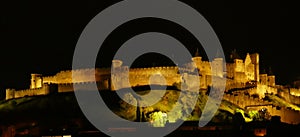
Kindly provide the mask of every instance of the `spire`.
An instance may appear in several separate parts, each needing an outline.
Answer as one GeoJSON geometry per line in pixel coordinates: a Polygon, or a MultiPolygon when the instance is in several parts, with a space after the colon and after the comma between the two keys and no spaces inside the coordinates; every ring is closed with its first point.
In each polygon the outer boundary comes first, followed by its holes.
{"type": "Polygon", "coordinates": [[[195,57],[200,57],[199,51],[198,47],[196,50],[195,57]]]}
{"type": "Polygon", "coordinates": [[[274,74],[270,66],[269,68],[268,75],[271,76],[275,75],[274,74]]]}
{"type": "Polygon", "coordinates": [[[265,69],[261,69],[263,70],[259,73],[262,74],[267,74],[265,69]]]}
{"type": "Polygon", "coordinates": [[[230,59],[232,60],[237,59],[241,59],[241,58],[238,54],[236,49],[235,49],[231,52],[230,59]]]}
{"type": "Polygon", "coordinates": [[[215,58],[222,58],[221,53],[221,52],[218,48],[216,52],[215,58]]]}

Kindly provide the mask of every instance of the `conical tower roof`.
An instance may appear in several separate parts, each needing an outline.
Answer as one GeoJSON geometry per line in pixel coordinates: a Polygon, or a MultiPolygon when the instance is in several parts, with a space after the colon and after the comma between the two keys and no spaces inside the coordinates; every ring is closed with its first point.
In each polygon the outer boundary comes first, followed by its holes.
{"type": "Polygon", "coordinates": [[[194,58],[195,57],[200,57],[199,49],[197,47],[195,54],[194,58]]]}
{"type": "Polygon", "coordinates": [[[260,74],[267,74],[265,69],[262,69],[260,72],[260,74]]]}
{"type": "Polygon", "coordinates": [[[230,59],[234,60],[235,59],[242,59],[237,52],[237,50],[235,49],[231,52],[230,57],[230,59]]]}
{"type": "Polygon", "coordinates": [[[270,76],[274,76],[274,74],[271,68],[272,67],[269,67],[268,74],[270,76]]]}

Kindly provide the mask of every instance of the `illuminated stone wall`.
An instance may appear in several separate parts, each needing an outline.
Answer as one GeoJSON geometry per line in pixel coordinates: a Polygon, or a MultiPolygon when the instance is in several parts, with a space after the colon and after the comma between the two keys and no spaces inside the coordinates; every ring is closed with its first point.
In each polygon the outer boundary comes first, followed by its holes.
{"type": "Polygon", "coordinates": [[[300,97],[300,89],[294,88],[290,88],[289,91],[290,89],[290,94],[297,97],[300,97]]]}
{"type": "Polygon", "coordinates": [[[79,90],[88,91],[94,91],[98,89],[101,90],[109,90],[108,83],[104,83],[88,82],[85,82],[81,83],[74,83],[58,84],[57,87],[58,87],[57,90],[58,93],[69,92],[74,92],[74,86],[76,86],[76,90],[81,91],[79,90]],[[97,87],[97,89],[93,89],[93,87],[97,87]]]}
{"type": "Polygon", "coordinates": [[[87,69],[71,70],[61,71],[56,74],[57,75],[51,76],[42,77],[43,79],[43,83],[53,83],[57,84],[62,83],[73,83],[90,82],[103,80],[109,78],[108,75],[110,76],[110,68],[99,68],[95,69],[87,69]],[[76,75],[75,76],[72,80],[72,74],[76,75]]]}
{"type": "Polygon", "coordinates": [[[281,121],[285,123],[294,124],[300,124],[300,111],[293,110],[288,108],[282,108],[279,110],[278,110],[275,108],[273,108],[271,112],[271,115],[277,115],[281,117],[281,121]]]}
{"type": "Polygon", "coordinates": [[[234,67],[235,67],[233,63],[226,63],[226,73],[225,71],[227,78],[232,79],[234,78],[234,74],[235,70],[234,67]]]}
{"type": "Polygon", "coordinates": [[[254,66],[256,65],[252,64],[252,62],[250,56],[250,54],[247,54],[245,61],[244,65],[245,63],[245,70],[246,80],[248,81],[255,80],[255,68],[254,66]]]}
{"type": "Polygon", "coordinates": [[[254,54],[250,54],[251,61],[254,66],[254,81],[259,81],[259,73],[260,75],[259,68],[259,54],[257,53],[252,53],[254,54]]]}
{"type": "MultiPolygon", "coordinates": [[[[248,93],[250,96],[247,96],[243,94],[233,95],[225,94],[223,99],[233,103],[242,108],[251,105],[264,105],[272,103],[261,100],[265,95],[267,93],[278,94],[286,100],[294,104],[300,104],[300,89],[296,89],[292,88],[288,89],[280,89],[284,91],[279,92],[276,84],[274,75],[269,76],[266,74],[259,74],[259,54],[247,54],[245,60],[237,59],[232,63],[225,63],[223,59],[217,58],[211,62],[203,61],[201,57],[196,57],[192,58],[192,62],[187,64],[186,67],[180,68],[171,66],[143,68],[133,68],[131,69],[127,66],[122,66],[122,61],[114,60],[112,64],[113,68],[113,73],[111,73],[111,68],[84,69],[61,71],[52,76],[43,76],[40,74],[32,74],[30,89],[22,90],[6,89],[6,100],[14,98],[18,98],[26,96],[46,95],[55,92],[61,93],[64,92],[73,92],[75,84],[78,90],[93,90],[91,85],[96,84],[99,90],[117,90],[122,88],[126,88],[138,86],[142,86],[151,84],[171,86],[175,84],[183,83],[189,85],[182,90],[195,90],[200,80],[200,89],[206,89],[210,86],[222,86],[220,81],[226,80],[226,91],[233,89],[238,89],[236,93],[248,93]],[[259,95],[259,98],[250,97],[253,93],[259,95]],[[195,75],[198,70],[200,75],[195,75]],[[76,73],[75,77],[71,76],[76,73]],[[216,69],[212,69],[213,66],[216,69]]],[[[279,111],[278,108],[269,106],[268,110],[270,110],[271,114],[281,116],[281,121],[289,123],[300,123],[299,112],[292,110],[288,108],[281,108],[279,111]]]]}
{"type": "MultiPolygon", "coordinates": [[[[180,68],[171,66],[161,67],[139,68],[135,68],[129,69],[128,66],[123,66],[121,60],[113,60],[112,65],[114,73],[111,74],[111,68],[82,69],[61,71],[52,76],[43,76],[40,74],[32,74],[30,89],[30,91],[23,92],[32,95],[31,91],[37,91],[43,87],[43,83],[54,84],[58,84],[58,92],[65,92],[72,91],[72,84],[83,83],[97,82],[99,86],[97,87],[100,89],[107,90],[105,89],[116,90],[121,88],[125,88],[153,84],[171,86],[178,83],[185,82],[189,79],[200,79],[200,89],[206,89],[213,84],[218,84],[223,82],[212,81],[212,76],[216,79],[226,77],[226,87],[225,91],[236,88],[244,88],[247,86],[247,82],[255,80],[258,73],[257,67],[259,62],[258,58],[259,54],[247,54],[245,60],[239,59],[235,59],[234,63],[225,63],[223,59],[219,58],[215,58],[212,62],[203,61],[201,57],[196,57],[192,58],[190,63],[187,63],[186,67],[180,68]],[[200,76],[193,76],[197,70],[200,76]],[[75,77],[71,76],[76,73],[75,77]],[[211,70],[213,66],[215,69],[211,70]]],[[[256,86],[256,88],[250,89],[247,91],[252,94],[259,94],[260,97],[264,97],[264,93],[277,93],[276,89],[273,89],[268,86],[256,86]]],[[[266,75],[262,75],[260,85],[275,85],[275,77],[266,75]]],[[[10,92],[6,93],[9,99],[11,97],[10,92]]],[[[189,80],[192,81],[192,85],[196,85],[193,80],[189,80]]],[[[18,93],[13,96],[19,95],[24,93],[18,93]]]]}
{"type": "Polygon", "coordinates": [[[247,53],[246,57],[244,60],[240,59],[234,59],[234,62],[232,63],[227,63],[226,66],[226,72],[227,78],[233,79],[238,82],[257,81],[259,81],[259,54],[256,53],[252,54],[247,53]]]}
{"type": "Polygon", "coordinates": [[[233,95],[229,94],[224,94],[223,99],[232,103],[238,106],[243,109],[245,109],[246,106],[257,105],[265,105],[272,104],[272,102],[264,101],[258,98],[254,98],[244,94],[237,94],[233,95]]]}
{"type": "Polygon", "coordinates": [[[27,96],[31,96],[42,95],[49,94],[51,92],[50,85],[46,84],[43,84],[43,86],[39,88],[32,89],[20,90],[10,89],[6,89],[6,100],[14,98],[19,98],[27,96]]]}
{"type": "Polygon", "coordinates": [[[43,79],[41,74],[31,74],[31,82],[30,89],[41,88],[43,83],[43,79]]]}
{"type": "Polygon", "coordinates": [[[283,98],[287,101],[293,104],[300,105],[300,98],[299,96],[295,96],[289,93],[292,92],[297,91],[299,90],[293,89],[289,89],[291,90],[287,89],[283,90],[285,91],[278,92],[278,95],[283,98]]]}
{"type": "Polygon", "coordinates": [[[223,58],[215,58],[212,62],[211,64],[213,69],[212,70],[212,75],[214,76],[223,77],[224,75],[224,63],[223,58]]]}
{"type": "Polygon", "coordinates": [[[243,94],[232,95],[228,94],[224,94],[223,99],[232,103],[238,106],[243,109],[247,109],[244,107],[249,106],[247,107],[257,105],[258,107],[262,107],[267,108],[267,109],[271,116],[280,116],[282,122],[292,124],[300,124],[300,111],[298,111],[288,108],[282,107],[278,107],[274,106],[272,102],[264,101],[258,98],[254,98],[243,94]],[[261,106],[258,105],[263,105],[261,106]]]}
{"type": "Polygon", "coordinates": [[[267,85],[268,83],[268,79],[267,74],[260,74],[260,83],[264,85],[267,85]]]}
{"type": "MultiPolygon", "coordinates": [[[[149,81],[151,76],[160,75],[165,78],[165,83],[166,84],[162,83],[159,84],[171,86],[172,85],[175,83],[179,83],[180,79],[180,76],[178,67],[154,67],[152,68],[142,68],[130,69],[129,76],[130,85],[132,86],[143,85],[149,85],[149,81]]],[[[158,84],[160,83],[155,83],[158,84]]]]}
{"type": "Polygon", "coordinates": [[[234,72],[245,72],[245,67],[244,63],[242,59],[235,59],[234,62],[235,66],[234,70],[236,71],[234,72]]]}
{"type": "MultiPolygon", "coordinates": [[[[220,58],[216,58],[211,62],[203,61],[201,57],[196,57],[192,58],[193,63],[188,64],[186,68],[180,68],[180,70],[185,69],[188,71],[194,71],[194,69],[199,70],[199,74],[202,76],[200,82],[201,88],[207,88],[207,86],[211,86],[211,76],[215,76],[222,77],[226,74],[228,78],[233,79],[235,82],[229,82],[227,89],[239,87],[248,81],[255,79],[255,65],[252,60],[254,55],[247,54],[245,61],[241,60],[235,60],[235,63],[228,63],[224,66],[224,60],[220,58]],[[213,66],[216,69],[211,70],[213,66]],[[224,67],[226,66],[226,71],[224,71],[224,67]]],[[[134,86],[143,85],[148,85],[150,77],[154,75],[162,75],[165,79],[166,85],[172,85],[179,82],[181,78],[178,67],[167,67],[138,68],[130,69],[126,72],[122,71],[118,72],[118,77],[122,76],[122,80],[115,77],[114,80],[117,81],[118,85],[122,87],[134,86]],[[129,70],[129,77],[126,75],[129,70]],[[130,83],[126,82],[128,78],[130,83]]],[[[42,77],[43,83],[54,83],[58,84],[63,83],[75,83],[90,82],[95,81],[93,73],[94,69],[83,69],[79,70],[74,70],[62,71],[53,76],[42,77]],[[72,79],[73,72],[79,74],[77,78],[72,79]]],[[[105,69],[95,69],[95,75],[96,81],[102,81],[110,79],[110,67],[105,69]]],[[[122,67],[122,61],[116,61],[112,63],[114,67],[122,67]]],[[[34,85],[34,83],[31,84],[34,85]]]]}
{"type": "Polygon", "coordinates": [[[268,77],[268,81],[267,85],[275,87],[274,86],[276,85],[275,80],[275,76],[273,75],[269,76],[268,77]]]}
{"type": "Polygon", "coordinates": [[[262,99],[264,97],[265,93],[273,94],[277,94],[278,91],[277,88],[266,85],[258,84],[256,88],[256,92],[262,99]]]}

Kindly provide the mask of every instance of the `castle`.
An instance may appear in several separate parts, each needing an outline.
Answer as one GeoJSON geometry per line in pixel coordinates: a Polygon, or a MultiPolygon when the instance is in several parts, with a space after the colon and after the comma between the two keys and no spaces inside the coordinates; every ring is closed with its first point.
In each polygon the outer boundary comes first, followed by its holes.
{"type": "Polygon", "coordinates": [[[259,60],[259,53],[250,54],[248,52],[243,60],[234,53],[229,56],[231,60],[227,62],[222,58],[215,57],[211,62],[202,60],[202,57],[198,55],[192,58],[190,63],[186,63],[184,67],[170,66],[161,67],[139,68],[129,68],[128,66],[124,66],[121,60],[112,60],[112,68],[81,69],[77,70],[70,70],[62,71],[53,76],[44,76],[40,74],[31,74],[31,80],[30,89],[22,90],[6,89],[6,100],[28,96],[45,95],[55,92],[59,93],[64,92],[74,92],[73,86],[75,85],[84,90],[89,90],[89,84],[97,84],[99,90],[109,90],[113,91],[118,89],[152,84],[161,85],[174,86],[175,84],[187,82],[189,86],[184,90],[192,90],[194,85],[199,85],[199,83],[194,83],[200,81],[200,90],[206,90],[219,82],[212,82],[212,77],[222,80],[226,80],[226,87],[224,92],[228,92],[232,90],[239,91],[234,95],[226,94],[223,98],[243,108],[253,105],[264,105],[268,107],[272,115],[278,115],[282,116],[282,121],[289,123],[300,123],[300,111],[289,108],[284,108],[281,110],[271,105],[272,102],[261,101],[266,94],[275,94],[280,96],[293,104],[300,104],[300,89],[295,89],[285,88],[280,85],[276,85],[275,74],[260,73],[259,60]],[[257,95],[259,98],[255,98],[251,95],[257,95]],[[244,97],[245,93],[249,95],[248,97],[244,97]]]}
{"type": "Polygon", "coordinates": [[[202,60],[202,57],[198,55],[192,58],[190,63],[188,63],[183,67],[172,66],[144,68],[130,68],[127,66],[123,66],[121,60],[113,60],[112,63],[113,70],[118,72],[111,73],[112,68],[83,69],[62,71],[53,76],[44,76],[40,74],[31,74],[31,82],[30,89],[17,91],[13,89],[6,89],[6,100],[8,99],[36,95],[48,94],[51,92],[69,92],[73,91],[73,84],[81,85],[96,82],[99,90],[116,90],[122,88],[145,85],[149,85],[149,79],[156,76],[156,80],[152,81],[152,84],[158,84],[171,86],[177,83],[183,82],[183,79],[199,78],[200,84],[200,89],[206,89],[210,86],[212,86],[212,77],[226,79],[226,87],[225,91],[235,88],[242,88],[248,86],[252,86],[260,89],[252,93],[257,94],[262,98],[264,97],[264,93],[269,92],[276,93],[275,75],[260,74],[259,69],[259,54],[255,53],[251,54],[247,53],[245,60],[235,57],[232,53],[232,62],[227,62],[227,64],[223,58],[216,58],[210,62],[202,60]],[[198,71],[199,76],[194,75],[194,71],[198,71]],[[114,86],[110,83],[117,83],[118,87],[114,86]],[[74,73],[75,77],[71,78],[74,73]],[[129,78],[129,82],[125,81],[129,78]],[[164,81],[165,83],[159,82],[164,81]]]}

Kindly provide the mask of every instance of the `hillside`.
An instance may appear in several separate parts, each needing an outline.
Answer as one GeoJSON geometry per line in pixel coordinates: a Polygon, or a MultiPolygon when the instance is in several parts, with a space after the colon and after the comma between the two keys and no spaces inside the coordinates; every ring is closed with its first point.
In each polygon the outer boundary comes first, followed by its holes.
{"type": "MultiPolygon", "coordinates": [[[[74,93],[61,93],[57,94],[53,94],[42,96],[35,96],[13,99],[1,102],[0,107],[0,119],[1,123],[12,123],[16,122],[20,120],[37,120],[46,118],[49,119],[71,118],[83,117],[82,113],[77,103],[74,93]]],[[[198,119],[207,100],[208,96],[202,94],[198,96],[198,100],[196,104],[195,109],[190,106],[181,106],[181,102],[190,100],[181,98],[180,101],[177,101],[180,93],[179,91],[172,90],[168,90],[158,103],[154,104],[153,106],[144,108],[144,112],[146,119],[153,112],[157,111],[168,112],[174,107],[179,110],[183,109],[182,113],[173,116],[173,119],[179,119],[184,116],[189,115],[184,112],[190,109],[194,109],[191,115],[185,120],[198,120],[198,119]]],[[[136,107],[128,104],[121,100],[115,93],[111,92],[103,92],[101,95],[108,105],[113,112],[120,116],[128,120],[134,121],[136,118],[136,107]]],[[[225,121],[229,122],[230,118],[238,107],[234,105],[229,102],[223,101],[220,106],[219,110],[213,120],[220,122],[225,121]]],[[[123,95],[130,97],[127,93],[123,95]]],[[[153,91],[158,93],[159,91],[153,91]]],[[[141,100],[142,102],[146,100],[141,100]]]]}

